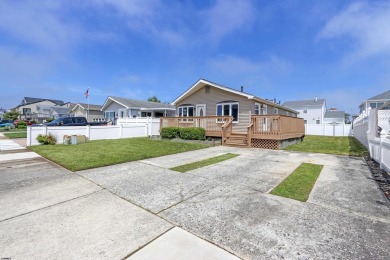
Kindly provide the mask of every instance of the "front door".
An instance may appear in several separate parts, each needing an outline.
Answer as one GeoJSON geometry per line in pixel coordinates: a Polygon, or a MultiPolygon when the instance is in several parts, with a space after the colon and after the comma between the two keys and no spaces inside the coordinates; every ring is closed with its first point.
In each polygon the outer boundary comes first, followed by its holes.
{"type": "MultiPolygon", "coordinates": [[[[196,116],[201,117],[202,117],[206,116],[206,105],[204,104],[200,104],[196,105],[196,116]]],[[[200,119],[199,122],[197,119],[197,123],[198,121],[199,123],[198,127],[200,127],[204,128],[206,124],[204,119],[200,119]]]]}
{"type": "Polygon", "coordinates": [[[206,114],[206,105],[204,104],[200,104],[202,105],[196,105],[196,116],[205,116],[206,114]]]}

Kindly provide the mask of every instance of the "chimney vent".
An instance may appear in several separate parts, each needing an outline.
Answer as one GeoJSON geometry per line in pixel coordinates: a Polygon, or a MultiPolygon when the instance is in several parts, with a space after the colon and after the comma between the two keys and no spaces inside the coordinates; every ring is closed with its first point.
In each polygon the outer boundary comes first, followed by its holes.
{"type": "Polygon", "coordinates": [[[244,90],[244,87],[242,85],[241,87],[241,92],[245,91],[244,90]]]}

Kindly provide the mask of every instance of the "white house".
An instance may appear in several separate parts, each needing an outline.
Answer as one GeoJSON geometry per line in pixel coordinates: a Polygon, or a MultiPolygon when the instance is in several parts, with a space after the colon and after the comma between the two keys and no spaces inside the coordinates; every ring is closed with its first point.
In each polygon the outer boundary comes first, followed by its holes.
{"type": "Polygon", "coordinates": [[[384,92],[368,99],[363,101],[359,107],[361,113],[364,111],[368,112],[368,108],[377,108],[385,104],[385,103],[390,101],[390,90],[388,90],[384,92]]]}
{"type": "Polygon", "coordinates": [[[123,98],[120,97],[108,96],[101,109],[104,114],[104,118],[111,120],[118,118],[124,118],[147,117],[159,117],[174,116],[176,110],[175,106],[168,104],[139,100],[123,98]]]}
{"type": "Polygon", "coordinates": [[[90,105],[83,103],[77,103],[72,107],[71,112],[72,116],[82,116],[87,118],[87,121],[99,121],[104,119],[102,109],[101,111],[102,106],[100,105],[88,104],[90,105]]]}
{"type": "Polygon", "coordinates": [[[328,110],[325,112],[324,119],[324,123],[329,124],[344,124],[345,122],[345,111],[337,110],[328,110]]]}
{"type": "Polygon", "coordinates": [[[282,104],[282,105],[286,107],[287,107],[299,112],[299,117],[303,118],[306,125],[307,124],[320,124],[324,123],[324,118],[326,110],[326,104],[325,99],[320,99],[316,98],[314,99],[309,100],[287,101],[282,104]]]}

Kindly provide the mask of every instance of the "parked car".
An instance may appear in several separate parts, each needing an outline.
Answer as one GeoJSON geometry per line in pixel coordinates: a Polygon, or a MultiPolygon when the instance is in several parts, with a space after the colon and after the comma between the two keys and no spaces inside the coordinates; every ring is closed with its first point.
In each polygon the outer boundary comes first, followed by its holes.
{"type": "Polygon", "coordinates": [[[0,123],[0,127],[9,127],[13,126],[13,124],[12,120],[1,120],[0,123]]]}
{"type": "Polygon", "coordinates": [[[15,120],[13,123],[14,126],[16,127],[19,122],[25,122],[26,124],[26,125],[30,126],[33,124],[29,121],[19,120],[15,120]]]}
{"type": "Polygon", "coordinates": [[[49,126],[84,126],[88,125],[93,126],[103,125],[107,125],[107,122],[87,122],[86,118],[84,117],[60,117],[48,123],[42,124],[35,124],[32,126],[40,126],[44,125],[49,126]]]}

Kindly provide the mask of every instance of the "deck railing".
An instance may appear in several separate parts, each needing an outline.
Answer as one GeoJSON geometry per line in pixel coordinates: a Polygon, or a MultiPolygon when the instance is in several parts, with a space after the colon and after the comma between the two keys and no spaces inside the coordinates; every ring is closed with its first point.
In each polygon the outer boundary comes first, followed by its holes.
{"type": "MultiPolygon", "coordinates": [[[[276,140],[281,140],[300,137],[304,136],[305,131],[303,119],[299,118],[281,115],[253,115],[251,118],[251,122],[247,127],[248,141],[252,138],[276,140]]],[[[232,131],[232,117],[226,116],[205,116],[203,117],[166,117],[160,118],[160,129],[163,127],[201,127],[205,129],[208,136],[218,136],[223,138],[223,141],[231,135],[232,131]]]]}
{"type": "Polygon", "coordinates": [[[304,119],[300,118],[293,117],[281,115],[255,115],[251,117],[251,122],[253,123],[253,127],[251,127],[251,137],[253,138],[264,139],[281,140],[293,138],[300,137],[304,136],[305,131],[304,126],[304,119]]]}
{"type": "Polygon", "coordinates": [[[200,127],[205,129],[207,135],[212,136],[222,136],[222,126],[232,118],[228,116],[204,116],[202,117],[164,117],[160,118],[160,129],[164,127],[200,127]]]}

